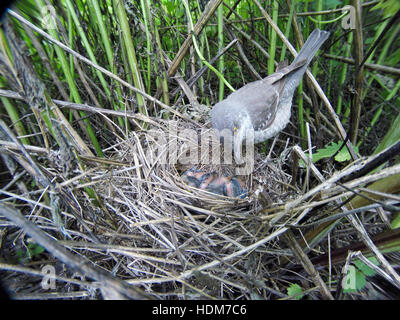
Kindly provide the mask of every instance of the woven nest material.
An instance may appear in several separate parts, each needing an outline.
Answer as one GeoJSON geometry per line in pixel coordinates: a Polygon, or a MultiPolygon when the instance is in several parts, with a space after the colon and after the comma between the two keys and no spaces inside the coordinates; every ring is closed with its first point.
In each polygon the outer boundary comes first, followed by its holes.
{"type": "Polygon", "coordinates": [[[229,214],[242,217],[252,215],[266,203],[259,203],[260,198],[272,202],[281,203],[287,195],[290,177],[283,172],[282,167],[284,159],[267,159],[265,155],[255,152],[253,170],[249,175],[239,175],[248,191],[243,199],[223,196],[195,188],[187,184],[181,174],[192,168],[206,172],[215,172],[219,175],[235,175],[245,165],[226,164],[224,157],[224,150],[220,151],[220,160],[215,163],[211,163],[212,154],[208,154],[208,149],[203,149],[205,142],[211,146],[216,140],[209,128],[194,125],[185,121],[164,121],[160,120],[157,126],[152,126],[144,131],[131,133],[130,138],[117,144],[110,155],[113,159],[125,163],[129,163],[131,167],[114,169],[107,173],[107,178],[99,187],[97,191],[104,196],[104,200],[111,202],[116,192],[123,198],[148,204],[157,204],[154,208],[157,212],[165,212],[166,208],[171,205],[175,206],[174,201],[196,205],[201,209],[213,210],[209,214],[229,214]]]}
{"type": "Polygon", "coordinates": [[[235,294],[217,292],[223,282],[231,283],[236,282],[235,288],[245,288],[248,284],[241,274],[251,272],[256,279],[259,271],[256,260],[249,264],[248,259],[238,258],[228,263],[216,263],[215,267],[206,265],[236,252],[240,249],[250,245],[265,234],[270,228],[267,223],[263,224],[257,216],[262,209],[275,203],[281,203],[294,194],[288,186],[290,177],[283,172],[282,167],[283,159],[266,159],[266,156],[255,151],[254,171],[249,175],[241,177],[248,191],[245,198],[232,198],[211,193],[190,186],[183,181],[182,175],[186,170],[194,167],[206,171],[214,170],[221,174],[233,174],[235,168],[231,165],[206,164],[187,162],[189,149],[199,154],[202,145],[198,143],[202,136],[208,134],[210,129],[204,126],[197,126],[189,122],[156,120],[148,129],[140,132],[132,132],[128,140],[121,141],[110,149],[108,156],[115,160],[129,164],[125,167],[111,167],[96,170],[93,175],[103,177],[94,189],[106,206],[120,234],[130,235],[134,240],[124,237],[114,236],[121,246],[132,248],[133,253],[146,252],[142,255],[128,254],[124,263],[135,275],[138,283],[145,279],[144,283],[162,283],[167,292],[175,287],[173,279],[185,280],[194,276],[200,282],[199,273],[194,272],[199,268],[204,270],[213,284],[211,289],[208,284],[199,283],[194,286],[204,288],[202,294],[192,292],[193,296],[187,298],[211,296],[229,298],[234,298],[235,294]],[[168,150],[174,139],[177,147],[176,160],[169,164],[168,150]],[[185,130],[197,133],[191,136],[182,134],[185,130]],[[232,269],[228,268],[227,264],[236,266],[232,269]]]}

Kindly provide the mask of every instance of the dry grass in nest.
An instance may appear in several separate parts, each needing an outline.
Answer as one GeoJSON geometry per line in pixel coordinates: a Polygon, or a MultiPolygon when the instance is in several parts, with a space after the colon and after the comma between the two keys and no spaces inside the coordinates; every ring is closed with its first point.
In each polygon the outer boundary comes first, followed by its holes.
{"type": "MultiPolygon", "coordinates": [[[[180,164],[180,155],[175,163],[162,163],[159,156],[168,150],[169,143],[159,143],[161,138],[171,127],[175,127],[179,133],[191,128],[200,134],[191,140],[185,135],[177,135],[178,154],[185,155],[188,147],[195,145],[198,149],[197,138],[203,134],[207,134],[209,129],[195,126],[185,121],[170,121],[156,120],[158,124],[140,132],[132,132],[129,139],[119,142],[109,149],[107,157],[128,164],[124,167],[109,167],[92,170],[88,177],[98,181],[93,187],[108,211],[118,231],[112,238],[122,249],[108,251],[120,254],[119,259],[128,271],[136,276],[135,283],[143,283],[150,292],[155,293],[150,283],[164,286],[164,290],[170,292],[175,286],[175,280],[186,283],[193,275],[197,274],[193,283],[195,291],[187,293],[189,298],[191,294],[205,297],[209,295],[221,298],[238,298],[237,288],[246,288],[249,283],[262,276],[262,269],[256,260],[249,266],[248,258],[240,256],[234,264],[217,261],[251,244],[270,229],[268,224],[262,224],[257,214],[266,204],[281,203],[294,192],[288,187],[289,177],[281,169],[282,159],[266,159],[264,155],[255,153],[255,171],[250,175],[241,177],[249,191],[244,199],[221,196],[191,187],[182,180],[181,175],[189,168],[193,167],[193,163],[180,164]],[[199,282],[197,268],[214,262],[216,266],[203,268],[218,290],[214,291],[199,282]],[[119,235],[130,235],[131,239],[119,235]]],[[[194,166],[205,171],[215,170],[220,173],[234,172],[234,167],[227,165],[203,165],[194,166]]],[[[97,212],[98,208],[92,205],[90,211],[97,212]]],[[[106,237],[101,242],[109,242],[110,238],[106,237]]],[[[262,255],[254,255],[263,260],[262,255]]]]}

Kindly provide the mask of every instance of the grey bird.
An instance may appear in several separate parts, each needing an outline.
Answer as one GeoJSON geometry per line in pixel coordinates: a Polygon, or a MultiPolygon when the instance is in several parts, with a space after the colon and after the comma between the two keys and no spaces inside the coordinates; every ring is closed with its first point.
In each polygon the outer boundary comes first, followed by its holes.
{"type": "Polygon", "coordinates": [[[235,159],[239,164],[241,160],[241,145],[245,140],[247,135],[254,135],[254,143],[262,142],[274,136],[286,127],[290,119],[292,100],[295,90],[299,84],[311,61],[320,47],[327,39],[330,33],[316,28],[310,35],[291,65],[287,66],[279,65],[276,72],[263,79],[249,83],[231,94],[225,99],[214,106],[211,111],[212,128],[221,133],[224,129],[231,137],[233,144],[235,159]]]}

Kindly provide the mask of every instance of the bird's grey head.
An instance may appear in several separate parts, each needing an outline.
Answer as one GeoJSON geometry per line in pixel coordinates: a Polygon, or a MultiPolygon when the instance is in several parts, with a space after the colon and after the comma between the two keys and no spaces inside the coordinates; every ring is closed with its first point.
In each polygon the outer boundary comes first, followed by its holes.
{"type": "Polygon", "coordinates": [[[216,104],[211,111],[211,120],[213,129],[218,131],[217,134],[223,139],[228,139],[228,141],[232,141],[232,145],[234,149],[234,153],[236,162],[241,163],[241,145],[246,137],[246,133],[253,129],[250,117],[247,112],[247,110],[243,110],[243,107],[239,106],[229,99],[226,99],[216,104]]]}

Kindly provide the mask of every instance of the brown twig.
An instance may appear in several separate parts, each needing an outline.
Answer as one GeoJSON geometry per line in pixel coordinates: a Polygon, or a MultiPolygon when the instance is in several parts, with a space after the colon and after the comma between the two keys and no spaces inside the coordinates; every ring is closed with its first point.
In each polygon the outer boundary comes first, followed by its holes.
{"type": "MultiPolygon", "coordinates": [[[[199,19],[195,25],[193,31],[195,36],[198,36],[208,21],[212,16],[217,8],[218,8],[222,1],[223,0],[212,0],[207,3],[204,11],[199,18],[199,19]]],[[[193,39],[192,38],[192,34],[189,34],[180,48],[178,52],[175,56],[168,70],[168,76],[173,77],[181,62],[192,44],[193,39]]]]}
{"type": "MultiPolygon", "coordinates": [[[[363,88],[364,68],[361,66],[356,73],[354,88],[354,93],[352,101],[351,115],[350,132],[350,140],[354,145],[357,143],[357,139],[359,126],[361,111],[362,102],[361,100],[363,88]]],[[[358,67],[363,59],[363,37],[362,33],[361,6],[361,0],[352,0],[351,3],[355,10],[355,29],[353,30],[354,36],[354,49],[355,63],[358,67]]]]}
{"type": "MultiPolygon", "coordinates": [[[[392,67],[382,65],[367,63],[365,63],[364,66],[367,69],[375,71],[382,72],[398,76],[400,75],[400,69],[392,67]]],[[[354,59],[340,56],[337,56],[325,53],[323,56],[329,59],[330,59],[343,62],[354,65],[355,63],[354,59]]]]}
{"type": "Polygon", "coordinates": [[[311,278],[314,283],[319,289],[319,291],[322,297],[327,300],[334,300],[334,299],[328,288],[318,272],[307,255],[302,249],[291,230],[288,230],[284,235],[287,243],[290,248],[298,261],[300,262],[304,269],[311,278]]]}

